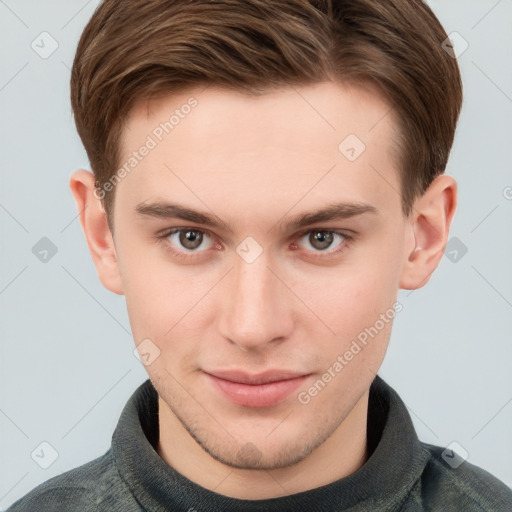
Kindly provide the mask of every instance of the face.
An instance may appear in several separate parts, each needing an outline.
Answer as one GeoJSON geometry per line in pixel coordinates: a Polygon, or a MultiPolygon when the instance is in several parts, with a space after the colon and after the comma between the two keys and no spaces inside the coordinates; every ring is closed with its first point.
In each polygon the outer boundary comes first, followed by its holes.
{"type": "Polygon", "coordinates": [[[323,83],[300,88],[286,88],[255,97],[211,87],[138,104],[129,117],[122,144],[126,173],[115,189],[114,224],[116,253],[134,339],[149,354],[146,369],[160,397],[161,413],[180,423],[206,452],[220,462],[239,468],[277,468],[302,460],[336,431],[366,393],[383,360],[388,343],[405,251],[405,219],[401,212],[399,176],[393,156],[394,121],[388,107],[376,94],[339,84],[323,83]],[[261,376],[260,385],[239,383],[261,376]],[[315,219],[309,216],[327,210],[331,213],[315,219]]]}

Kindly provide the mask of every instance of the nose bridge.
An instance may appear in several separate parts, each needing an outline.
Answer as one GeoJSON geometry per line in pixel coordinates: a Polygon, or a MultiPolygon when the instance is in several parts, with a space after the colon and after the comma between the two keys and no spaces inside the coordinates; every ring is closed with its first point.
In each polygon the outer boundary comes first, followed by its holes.
{"type": "Polygon", "coordinates": [[[223,335],[233,343],[246,350],[253,349],[266,345],[276,339],[280,339],[289,335],[290,319],[286,310],[286,287],[275,275],[270,256],[267,252],[263,251],[255,255],[255,247],[250,245],[250,240],[248,245],[240,244],[235,261],[235,268],[230,273],[228,294],[230,298],[227,308],[224,310],[223,335]]]}

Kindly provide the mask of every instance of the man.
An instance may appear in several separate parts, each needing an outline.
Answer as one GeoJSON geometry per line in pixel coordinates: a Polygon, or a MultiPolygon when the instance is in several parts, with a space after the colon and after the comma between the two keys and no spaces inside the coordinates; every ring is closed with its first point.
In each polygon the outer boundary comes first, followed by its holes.
{"type": "Polygon", "coordinates": [[[69,181],[100,281],[109,291],[125,295],[134,339],[150,378],[133,393],[122,414],[109,451],[103,456],[45,482],[13,505],[10,510],[229,511],[454,511],[512,511],[512,491],[495,477],[470,463],[450,464],[440,447],[419,442],[401,397],[377,375],[387,348],[395,315],[402,310],[397,290],[424,287],[441,260],[457,202],[457,183],[444,173],[463,97],[457,62],[440,46],[448,36],[429,8],[419,0],[284,1],[230,0],[185,2],[156,0],[105,0],[94,14],[81,37],[72,70],[71,95],[76,124],[94,172],[76,171],[69,181]]]}

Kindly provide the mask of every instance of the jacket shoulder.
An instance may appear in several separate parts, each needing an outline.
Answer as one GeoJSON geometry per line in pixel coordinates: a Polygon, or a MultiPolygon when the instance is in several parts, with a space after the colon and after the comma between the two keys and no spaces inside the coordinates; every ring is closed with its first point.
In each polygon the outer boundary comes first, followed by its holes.
{"type": "MultiPolygon", "coordinates": [[[[141,508],[134,508],[130,502],[131,494],[119,477],[113,461],[110,448],[105,454],[82,465],[55,476],[40,484],[15,502],[8,508],[6,512],[31,512],[38,510],[49,512],[73,511],[94,512],[105,510],[104,506],[114,498],[119,505],[126,501],[124,510],[137,511],[141,508]]],[[[108,510],[115,510],[114,506],[108,510]]]]}
{"type": "Polygon", "coordinates": [[[94,503],[94,501],[88,489],[77,485],[73,486],[56,484],[51,486],[37,487],[11,505],[6,512],[32,512],[38,510],[48,512],[71,511],[98,512],[100,510],[94,503]]]}
{"type": "Polygon", "coordinates": [[[447,512],[464,510],[466,512],[512,512],[512,489],[500,480],[482,468],[463,460],[456,453],[450,452],[443,457],[445,448],[421,442],[422,446],[429,454],[429,459],[426,465],[421,478],[413,489],[408,501],[412,507],[402,509],[403,511],[410,510],[441,510],[447,512]]]}

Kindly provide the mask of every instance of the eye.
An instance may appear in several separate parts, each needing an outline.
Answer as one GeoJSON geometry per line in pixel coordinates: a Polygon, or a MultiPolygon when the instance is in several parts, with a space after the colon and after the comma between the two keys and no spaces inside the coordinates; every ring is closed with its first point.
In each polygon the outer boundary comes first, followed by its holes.
{"type": "MultiPolygon", "coordinates": [[[[212,247],[219,249],[223,248],[218,242],[214,241],[212,236],[206,231],[195,228],[174,228],[163,233],[157,236],[158,241],[164,244],[164,248],[176,257],[184,259],[198,257],[212,247]],[[210,244],[204,242],[210,240],[210,244]]],[[[305,240],[305,245],[310,245],[305,250],[312,258],[323,257],[328,257],[340,253],[348,248],[355,238],[355,235],[350,235],[344,232],[317,228],[315,229],[303,232],[298,235],[300,241],[305,240]],[[333,246],[338,248],[331,250],[326,250],[333,246]],[[340,243],[335,244],[336,238],[340,243]]],[[[291,245],[292,250],[296,250],[302,243],[293,242],[291,245]]]]}
{"type": "Polygon", "coordinates": [[[205,240],[211,239],[209,235],[206,231],[194,228],[175,228],[158,236],[159,241],[163,242],[166,249],[173,254],[183,258],[195,257],[197,252],[198,253],[202,252],[213,246],[220,248],[220,246],[214,242],[210,242],[210,244],[204,244],[205,240]]]}
{"type": "Polygon", "coordinates": [[[178,235],[174,242],[178,242],[180,246],[188,250],[193,250],[198,249],[204,241],[204,236],[206,233],[202,231],[190,229],[176,230],[168,234],[167,237],[170,238],[175,235],[178,235]]]}
{"type": "MultiPolygon", "coordinates": [[[[321,257],[328,256],[339,253],[348,248],[348,247],[355,237],[345,233],[332,230],[316,229],[303,232],[300,236],[300,240],[304,240],[312,249],[307,248],[308,251],[315,253],[313,257],[317,257],[317,255],[321,257]],[[333,243],[336,248],[335,242],[337,238],[339,242],[336,249],[330,250],[326,250],[333,246],[333,243]]],[[[297,248],[297,244],[293,244],[293,248],[297,248]]]]}

